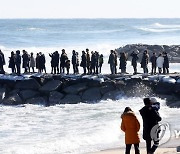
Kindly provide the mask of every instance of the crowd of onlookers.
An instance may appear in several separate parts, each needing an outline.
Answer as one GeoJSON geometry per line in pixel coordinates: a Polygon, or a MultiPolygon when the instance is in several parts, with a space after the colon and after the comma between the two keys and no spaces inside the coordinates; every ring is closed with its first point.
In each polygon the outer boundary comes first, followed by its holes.
{"type": "MultiPolygon", "coordinates": [[[[74,50],[72,51],[72,55],[71,60],[66,53],[65,49],[62,49],[62,53],[60,55],[58,51],[56,51],[50,54],[49,55],[51,59],[51,73],[54,74],[65,73],[69,74],[70,66],[72,63],[73,73],[78,75],[79,71],[79,66],[83,68],[83,74],[97,74],[101,73],[102,67],[102,66],[104,62],[103,54],[99,54],[99,52],[95,51],[93,51],[89,52],[89,49],[82,51],[81,58],[79,58],[79,53],[74,50]]],[[[15,52],[11,51],[11,55],[9,58],[9,63],[8,67],[11,68],[12,73],[19,75],[21,74],[21,65],[23,69],[24,67],[24,73],[29,72],[35,72],[35,69],[37,69],[37,72],[42,73],[42,72],[46,73],[46,58],[44,54],[40,52],[36,54],[36,56],[35,57],[33,53],[28,54],[28,52],[24,50],[22,52],[22,56],[20,51],[18,50],[15,52]]],[[[132,59],[132,65],[134,70],[134,74],[137,74],[137,62],[138,64],[139,60],[144,73],[148,73],[148,66],[149,60],[152,64],[152,69],[151,74],[156,74],[157,72],[156,68],[157,69],[158,67],[158,72],[159,74],[163,73],[165,74],[169,73],[169,60],[166,52],[159,54],[158,58],[154,52],[151,58],[150,58],[147,50],[144,51],[141,61],[139,58],[139,54],[137,51],[133,51],[130,55],[132,59]]],[[[122,52],[118,55],[116,51],[117,50],[111,50],[109,55],[108,64],[110,64],[111,75],[112,74],[117,74],[118,58],[119,56],[119,63],[120,61],[119,69],[121,69],[121,73],[126,73],[126,68],[128,57],[126,53],[122,52]]],[[[0,49],[0,73],[3,74],[5,73],[4,67],[2,67],[6,64],[3,52],[0,49]]]]}
{"type": "MultiPolygon", "coordinates": [[[[137,51],[133,51],[130,55],[131,59],[131,64],[133,67],[134,73],[132,74],[137,74],[137,65],[139,60],[144,73],[149,73],[148,68],[148,64],[150,60],[151,64],[152,71],[151,69],[151,74],[153,75],[157,73],[159,74],[163,73],[164,74],[168,74],[169,72],[169,60],[166,52],[161,53],[157,56],[156,57],[156,53],[152,53],[154,54],[150,57],[147,50],[145,50],[143,54],[142,59],[139,59],[139,55],[138,57],[139,52],[137,51]],[[156,70],[158,67],[158,71],[156,70]]],[[[108,62],[110,65],[111,74],[116,74],[117,72],[117,63],[118,55],[116,51],[115,50],[111,50],[111,51],[108,62]]],[[[119,57],[120,65],[119,64],[119,69],[121,69],[121,73],[126,73],[126,68],[128,57],[126,53],[125,52],[121,52],[119,57]]]]}

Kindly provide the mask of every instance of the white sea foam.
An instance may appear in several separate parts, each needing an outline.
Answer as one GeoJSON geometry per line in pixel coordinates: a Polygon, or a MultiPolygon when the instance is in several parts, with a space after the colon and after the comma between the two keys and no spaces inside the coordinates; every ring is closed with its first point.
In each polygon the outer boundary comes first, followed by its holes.
{"type": "MultiPolygon", "coordinates": [[[[142,98],[122,98],[116,101],[109,100],[94,104],[72,104],[52,106],[47,108],[35,105],[25,105],[25,107],[15,107],[1,106],[0,111],[1,115],[0,120],[3,125],[0,125],[0,151],[4,154],[35,154],[39,153],[44,154],[68,154],[66,153],[77,154],[86,153],[99,150],[124,146],[124,133],[120,131],[120,125],[121,121],[120,116],[126,106],[130,106],[135,112],[141,124],[140,136],[142,136],[142,119],[139,113],[139,109],[143,107],[142,98]]],[[[178,112],[179,114],[180,109],[171,109],[165,105],[163,100],[158,99],[161,104],[160,114],[162,115],[163,121],[167,121],[173,126],[180,129],[180,122],[178,112]],[[173,119],[177,119],[175,123],[173,119]]],[[[143,142],[142,137],[141,140],[143,142]]]]}

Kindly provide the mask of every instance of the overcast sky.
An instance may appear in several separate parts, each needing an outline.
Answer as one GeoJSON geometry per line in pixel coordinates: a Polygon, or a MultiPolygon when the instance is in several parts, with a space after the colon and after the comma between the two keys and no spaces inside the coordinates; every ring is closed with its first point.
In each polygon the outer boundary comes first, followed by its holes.
{"type": "Polygon", "coordinates": [[[0,18],[180,18],[180,0],[0,0],[0,18]]]}

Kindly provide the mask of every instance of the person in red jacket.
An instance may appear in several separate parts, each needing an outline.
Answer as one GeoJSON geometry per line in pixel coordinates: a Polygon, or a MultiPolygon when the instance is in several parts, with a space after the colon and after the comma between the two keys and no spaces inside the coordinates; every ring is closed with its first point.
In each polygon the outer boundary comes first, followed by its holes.
{"type": "Polygon", "coordinates": [[[135,115],[135,114],[130,107],[126,107],[122,115],[121,116],[122,120],[121,125],[121,130],[125,132],[125,138],[126,150],[125,154],[130,154],[130,152],[132,144],[134,144],[135,154],[140,154],[139,146],[140,140],[138,133],[138,132],[140,128],[140,124],[136,116],[135,115]]]}

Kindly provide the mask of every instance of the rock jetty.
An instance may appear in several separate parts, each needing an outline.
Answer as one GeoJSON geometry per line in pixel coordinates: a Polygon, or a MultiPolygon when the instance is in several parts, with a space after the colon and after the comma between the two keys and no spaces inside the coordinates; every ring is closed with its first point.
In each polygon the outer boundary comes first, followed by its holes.
{"type": "Polygon", "coordinates": [[[158,56],[159,53],[166,52],[168,53],[168,57],[169,57],[171,63],[179,63],[180,61],[180,45],[169,45],[171,46],[165,45],[155,45],[139,44],[129,44],[127,45],[126,45],[115,50],[119,53],[122,52],[128,53],[126,54],[130,55],[132,52],[133,51],[137,51],[138,49],[139,53],[140,60],[142,56],[142,55],[144,51],[144,50],[148,50],[149,55],[151,56],[154,51],[158,56]]]}
{"type": "Polygon", "coordinates": [[[20,76],[4,75],[0,75],[0,103],[4,105],[36,104],[42,104],[46,106],[54,105],[59,104],[74,104],[82,102],[85,103],[96,103],[102,100],[112,99],[113,100],[118,100],[120,96],[131,97],[136,97],[157,96],[167,100],[167,104],[171,107],[180,107],[180,74],[160,75],[153,75],[155,76],[138,74],[139,75],[124,75],[120,74],[112,75],[60,75],[42,74],[34,73],[36,74],[24,75],[20,76]]]}

